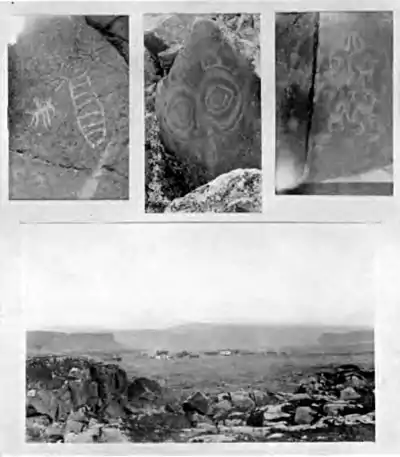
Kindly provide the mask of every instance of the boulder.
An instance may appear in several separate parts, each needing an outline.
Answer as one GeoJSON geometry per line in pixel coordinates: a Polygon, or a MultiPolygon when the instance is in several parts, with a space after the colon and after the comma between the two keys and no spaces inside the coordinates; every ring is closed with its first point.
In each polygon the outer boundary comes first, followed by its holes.
{"type": "Polygon", "coordinates": [[[271,395],[263,391],[259,390],[254,390],[249,393],[250,397],[254,402],[257,407],[262,406],[264,406],[270,403],[272,399],[271,395]]]}
{"type": "Polygon", "coordinates": [[[264,421],[267,422],[275,421],[283,419],[286,419],[290,417],[290,414],[284,412],[284,408],[288,404],[284,403],[283,404],[271,405],[269,405],[261,409],[264,411],[264,421]]]}
{"type": "Polygon", "coordinates": [[[261,410],[257,410],[258,409],[251,411],[251,412],[248,418],[247,417],[246,425],[254,427],[262,427],[264,424],[264,412],[261,410]]]}
{"type": "Polygon", "coordinates": [[[10,199],[121,199],[128,198],[129,88],[129,70],[126,61],[101,33],[89,26],[83,16],[45,16],[31,19],[28,27],[9,48],[8,56],[9,68],[9,103],[10,199]]]}
{"type": "Polygon", "coordinates": [[[352,387],[347,387],[341,391],[340,395],[340,399],[343,400],[347,401],[352,400],[357,400],[362,397],[356,392],[356,390],[352,387]]]}
{"type": "Polygon", "coordinates": [[[221,421],[225,421],[231,414],[234,411],[233,406],[230,400],[226,399],[221,399],[221,401],[219,401],[211,406],[209,414],[213,419],[213,421],[217,423],[221,421]]]}
{"type": "Polygon", "coordinates": [[[230,396],[230,400],[234,409],[236,410],[245,411],[253,410],[255,407],[255,403],[250,397],[249,393],[244,391],[238,391],[236,392],[231,392],[230,396]]]}
{"type": "Polygon", "coordinates": [[[27,406],[38,413],[46,414],[54,420],[66,421],[72,415],[80,414],[84,411],[95,415],[106,412],[108,416],[120,416],[127,401],[127,392],[128,384],[126,372],[117,365],[98,362],[89,358],[69,357],[44,357],[27,358],[27,406]],[[48,370],[52,371],[52,376],[48,376],[48,370]]]}
{"type": "Polygon", "coordinates": [[[128,398],[130,400],[141,398],[146,398],[145,394],[149,394],[150,393],[156,396],[162,394],[162,389],[158,382],[144,377],[140,377],[135,379],[129,384],[127,392],[128,398]]]}
{"type": "Polygon", "coordinates": [[[316,414],[316,413],[312,408],[303,406],[297,408],[296,411],[294,420],[296,424],[300,425],[303,424],[311,424],[313,421],[316,414]]]}
{"type": "Polygon", "coordinates": [[[343,412],[346,406],[346,402],[337,402],[333,403],[328,403],[324,406],[323,410],[326,415],[329,416],[336,416],[343,412]]]}
{"type": "Polygon", "coordinates": [[[186,412],[192,411],[197,412],[203,415],[207,414],[209,410],[209,400],[207,396],[203,393],[198,391],[189,397],[182,405],[183,410],[186,412]]]}
{"type": "Polygon", "coordinates": [[[165,212],[193,212],[204,213],[208,212],[221,213],[244,212],[262,212],[262,174],[260,170],[254,169],[238,169],[222,175],[192,192],[181,198],[177,198],[166,207],[165,212]]]}
{"type": "Polygon", "coordinates": [[[160,132],[163,143],[169,151],[187,160],[193,165],[192,180],[200,185],[236,168],[261,168],[261,117],[260,82],[246,58],[236,51],[215,21],[207,19],[196,19],[185,41],[182,49],[175,58],[169,74],[157,85],[156,112],[160,125],[160,132]]]}

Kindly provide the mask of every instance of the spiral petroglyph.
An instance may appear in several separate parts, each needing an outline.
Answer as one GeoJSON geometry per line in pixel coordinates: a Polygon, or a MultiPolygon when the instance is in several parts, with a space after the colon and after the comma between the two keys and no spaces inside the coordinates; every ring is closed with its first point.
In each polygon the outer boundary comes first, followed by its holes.
{"type": "Polygon", "coordinates": [[[227,68],[220,66],[209,67],[199,87],[199,110],[201,110],[203,115],[208,116],[215,124],[218,129],[223,130],[233,130],[240,121],[243,115],[243,101],[241,92],[237,84],[227,68]]]}
{"type": "Polygon", "coordinates": [[[182,140],[190,140],[193,131],[196,127],[195,123],[196,113],[196,98],[186,89],[182,87],[172,87],[166,98],[165,107],[165,126],[171,134],[174,134],[182,140]]]}

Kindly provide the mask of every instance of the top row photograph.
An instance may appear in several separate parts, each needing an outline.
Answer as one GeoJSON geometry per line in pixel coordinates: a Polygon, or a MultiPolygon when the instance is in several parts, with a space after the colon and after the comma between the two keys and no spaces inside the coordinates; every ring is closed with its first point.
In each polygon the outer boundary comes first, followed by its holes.
{"type": "Polygon", "coordinates": [[[386,205],[394,197],[393,60],[394,13],[390,11],[323,11],[250,13],[156,13],[115,15],[27,14],[17,11],[7,18],[6,57],[2,63],[9,97],[0,119],[6,133],[2,139],[2,193],[8,207],[21,204],[26,209],[44,202],[85,201],[98,206],[100,201],[134,203],[136,214],[187,213],[254,213],[262,216],[286,201],[293,211],[305,202],[309,212],[334,205],[386,205]]]}

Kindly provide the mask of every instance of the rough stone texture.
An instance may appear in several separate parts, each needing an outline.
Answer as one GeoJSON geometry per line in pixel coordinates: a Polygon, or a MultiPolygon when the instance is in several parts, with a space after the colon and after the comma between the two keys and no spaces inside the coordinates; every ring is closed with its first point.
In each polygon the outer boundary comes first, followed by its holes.
{"type": "Polygon", "coordinates": [[[161,137],[168,149],[180,156],[187,157],[207,170],[210,179],[237,168],[261,168],[261,141],[260,102],[259,83],[246,59],[235,51],[214,21],[199,19],[194,22],[190,35],[185,42],[184,47],[176,58],[168,76],[157,85],[156,111],[160,124],[161,137]]]}
{"type": "MultiPolygon", "coordinates": [[[[124,432],[126,420],[130,419],[136,408],[136,399],[151,401],[153,410],[157,397],[162,397],[162,389],[155,380],[144,378],[136,378],[129,382],[126,372],[117,365],[100,362],[90,358],[57,356],[28,357],[26,367],[26,424],[28,441],[67,442],[124,442],[129,440],[124,432]],[[150,399],[142,396],[150,392],[154,395],[150,399]]],[[[139,409],[143,410],[144,401],[139,409]]]]}
{"type": "Polygon", "coordinates": [[[336,13],[278,13],[276,23],[276,128],[276,165],[276,178],[278,190],[288,189],[304,182],[304,193],[322,192],[321,182],[325,187],[327,194],[348,194],[357,191],[361,194],[391,193],[393,155],[392,132],[392,75],[393,31],[392,12],[344,12],[336,13]],[[317,63],[314,93],[310,91],[312,84],[312,67],[315,57],[317,63]],[[317,47],[313,48],[313,35],[317,23],[319,28],[317,47]],[[309,107],[313,109],[309,132],[307,126],[310,117],[309,107]],[[308,149],[306,142],[308,136],[308,149]]]}
{"type": "Polygon", "coordinates": [[[28,31],[20,36],[15,45],[10,45],[8,50],[9,72],[9,101],[10,195],[10,199],[128,199],[129,87],[128,65],[118,51],[98,31],[87,25],[84,16],[50,17],[30,20],[28,31]],[[95,132],[96,127],[84,127],[89,123],[98,122],[100,130],[95,132]],[[47,110],[41,109],[47,102],[47,110]],[[39,111],[45,116],[38,116],[39,111]],[[75,87],[71,93],[71,85],[75,87]]]}
{"type": "MultiPolygon", "coordinates": [[[[219,156],[218,161],[231,161],[232,153],[235,158],[241,148],[245,158],[249,151],[260,160],[255,166],[261,167],[259,78],[257,73],[259,64],[259,33],[260,27],[258,15],[201,15],[185,14],[157,15],[145,15],[144,46],[146,121],[146,212],[163,212],[170,202],[185,195],[212,180],[209,165],[202,158],[198,159],[191,154],[180,153],[181,149],[166,143],[160,128],[164,131],[166,109],[165,100],[176,106],[175,99],[179,106],[173,112],[190,107],[182,97],[177,99],[174,90],[185,94],[188,90],[194,98],[201,128],[197,129],[198,137],[196,141],[186,142],[183,148],[201,150],[204,156],[219,156]],[[254,138],[244,138],[240,135],[239,141],[233,139],[236,134],[232,131],[228,134],[218,127],[215,121],[219,115],[213,117],[205,112],[204,96],[200,101],[198,94],[198,87],[211,92],[212,97],[207,100],[221,104],[220,121],[239,108],[239,103],[258,113],[258,119],[248,128],[253,128],[254,138]],[[202,69],[204,58],[210,63],[209,54],[214,55],[214,62],[220,60],[224,66],[239,66],[239,71],[229,76],[234,82],[248,75],[249,79],[245,85],[245,91],[240,91],[239,97],[229,98],[229,90],[233,87],[231,80],[227,80],[223,69],[202,69]],[[210,127],[213,133],[211,137],[204,132],[204,122],[210,127]],[[243,145],[253,143],[254,149],[244,151],[243,145]],[[218,86],[208,85],[210,78],[214,81],[218,78],[218,86]],[[212,144],[206,148],[198,147],[203,142],[212,144]],[[247,89],[253,87],[257,90],[251,95],[247,89]],[[189,66],[181,76],[182,68],[189,66]],[[157,105],[158,120],[154,113],[157,105]],[[202,27],[201,34],[195,31],[202,27]],[[160,112],[163,119],[160,126],[160,112]],[[229,144],[234,140],[234,148],[229,144]],[[255,100],[254,106],[248,107],[255,100]],[[220,99],[219,95],[228,97],[220,99]],[[203,141],[199,136],[203,135],[203,141]]],[[[238,119],[237,128],[242,128],[246,121],[238,119]]],[[[174,142],[183,143],[175,134],[171,138],[174,142]]],[[[241,110],[238,117],[242,117],[241,110]]]]}
{"type": "Polygon", "coordinates": [[[125,60],[129,66],[129,16],[104,15],[100,16],[96,15],[86,15],[85,18],[87,24],[99,31],[108,42],[113,45],[125,60]]]}
{"type": "Polygon", "coordinates": [[[183,404],[183,406],[184,410],[197,412],[201,414],[205,415],[208,413],[209,407],[209,401],[207,397],[202,393],[200,392],[196,392],[187,399],[183,404]]]}
{"type": "Polygon", "coordinates": [[[146,14],[144,21],[146,31],[145,36],[145,42],[146,48],[151,49],[156,54],[164,51],[168,48],[174,45],[183,43],[187,39],[190,34],[192,25],[196,18],[196,14],[146,14]]]}
{"type": "Polygon", "coordinates": [[[183,197],[174,200],[166,207],[165,212],[195,212],[199,213],[212,212],[219,213],[258,212],[262,212],[262,175],[260,170],[254,169],[238,169],[222,175],[183,197]]]}
{"type": "Polygon", "coordinates": [[[276,18],[275,38],[276,52],[276,183],[277,190],[289,189],[301,183],[305,172],[304,168],[307,160],[306,142],[309,117],[309,108],[311,104],[309,99],[311,86],[313,51],[313,36],[316,20],[316,13],[277,13],[276,18]]]}
{"type": "Polygon", "coordinates": [[[252,390],[226,391],[212,397],[204,392],[196,391],[179,404],[157,403],[154,396],[148,399],[147,405],[136,406],[129,399],[136,399],[148,391],[159,394],[162,389],[155,382],[146,378],[137,378],[129,383],[126,373],[116,365],[105,364],[82,358],[60,357],[36,357],[27,360],[27,386],[26,439],[30,442],[63,442],[74,443],[115,442],[198,442],[297,441],[313,441],[317,435],[319,441],[341,440],[343,435],[351,437],[353,428],[362,427],[375,430],[374,371],[362,369],[354,365],[335,366],[330,372],[322,371],[302,381],[297,390],[306,389],[308,393],[264,392],[262,407],[254,403],[252,390]],[[340,394],[346,389],[352,389],[359,397],[342,399],[340,394]],[[353,387],[355,377],[362,383],[357,387],[353,387]]]}
{"type": "Polygon", "coordinates": [[[318,182],[329,179],[380,169],[392,164],[393,156],[392,131],[393,127],[392,112],[392,88],[393,30],[392,13],[380,12],[346,13],[320,13],[320,35],[318,55],[318,73],[315,110],[313,118],[313,147],[310,158],[311,167],[309,180],[318,182]]]}

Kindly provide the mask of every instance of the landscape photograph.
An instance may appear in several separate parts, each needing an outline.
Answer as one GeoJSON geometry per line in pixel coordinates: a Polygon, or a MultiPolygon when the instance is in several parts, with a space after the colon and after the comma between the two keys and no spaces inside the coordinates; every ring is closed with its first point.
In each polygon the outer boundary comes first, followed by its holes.
{"type": "Polygon", "coordinates": [[[276,145],[276,193],[306,195],[366,195],[393,196],[393,11],[324,11],[320,12],[309,12],[275,13],[276,145]]]}
{"type": "Polygon", "coordinates": [[[47,13],[41,15],[9,16],[10,23],[15,25],[13,34],[8,43],[8,135],[9,157],[9,200],[125,200],[129,198],[129,16],[106,16],[52,15],[47,13]]]}
{"type": "Polygon", "coordinates": [[[375,377],[374,322],[375,308],[374,245],[367,226],[337,226],[230,224],[167,224],[147,226],[86,225],[50,226],[24,226],[22,230],[22,299],[26,334],[25,383],[25,439],[27,443],[145,443],[375,442],[375,377]]]}
{"type": "Polygon", "coordinates": [[[143,18],[144,36],[145,162],[146,166],[145,187],[145,210],[149,213],[180,212],[193,213],[215,213],[262,212],[261,185],[262,162],[261,132],[260,14],[145,14],[143,18]]]}

